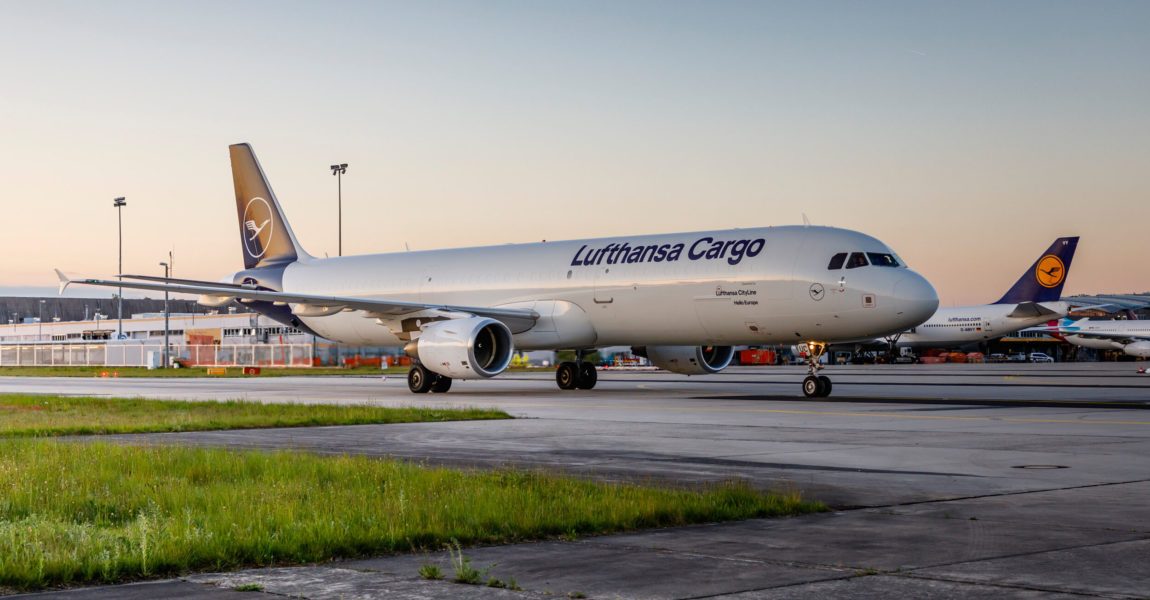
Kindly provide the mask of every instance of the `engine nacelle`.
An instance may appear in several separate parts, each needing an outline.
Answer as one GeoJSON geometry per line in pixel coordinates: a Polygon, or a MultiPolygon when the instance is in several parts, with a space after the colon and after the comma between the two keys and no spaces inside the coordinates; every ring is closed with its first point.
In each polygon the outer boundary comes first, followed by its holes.
{"type": "Polygon", "coordinates": [[[1142,341],[1128,344],[1123,348],[1125,353],[1131,356],[1143,358],[1150,358],[1150,341],[1142,341]]]}
{"type": "Polygon", "coordinates": [[[634,354],[647,357],[653,364],[661,368],[672,372],[689,375],[717,373],[728,366],[734,357],[734,348],[730,346],[647,346],[631,348],[634,354]]]}
{"type": "Polygon", "coordinates": [[[453,378],[466,379],[488,378],[498,374],[508,367],[513,353],[512,335],[507,326],[497,320],[481,317],[437,321],[425,326],[418,339],[406,345],[404,353],[419,360],[425,368],[441,375],[453,378]]]}

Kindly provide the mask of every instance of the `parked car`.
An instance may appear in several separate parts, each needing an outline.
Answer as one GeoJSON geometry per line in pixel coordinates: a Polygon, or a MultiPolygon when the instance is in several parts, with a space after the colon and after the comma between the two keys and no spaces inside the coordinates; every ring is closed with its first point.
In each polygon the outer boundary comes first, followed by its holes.
{"type": "Polygon", "coordinates": [[[1030,362],[1041,362],[1045,363],[1048,362],[1050,363],[1055,362],[1053,358],[1046,354],[1041,352],[1033,352],[1029,354],[1029,358],[1030,362]]]}
{"type": "Polygon", "coordinates": [[[986,356],[986,362],[1005,362],[1007,359],[1007,355],[1000,353],[993,353],[986,356]]]}
{"type": "Polygon", "coordinates": [[[1006,360],[1012,362],[1023,362],[1027,360],[1026,354],[1022,353],[1012,353],[1007,355],[1006,360]]]}

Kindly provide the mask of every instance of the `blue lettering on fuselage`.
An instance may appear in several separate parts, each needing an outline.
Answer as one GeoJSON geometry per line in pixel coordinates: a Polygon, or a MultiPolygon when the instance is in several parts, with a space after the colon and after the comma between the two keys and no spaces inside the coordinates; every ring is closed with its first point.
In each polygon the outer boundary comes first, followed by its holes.
{"type": "Polygon", "coordinates": [[[612,242],[601,248],[593,248],[583,245],[579,248],[571,262],[571,266],[587,266],[623,264],[674,262],[679,260],[686,249],[687,257],[690,261],[725,259],[728,264],[737,265],[745,258],[758,256],[765,247],[765,239],[720,240],[710,237],[704,237],[688,245],[682,243],[670,244],[632,245],[626,242],[620,243],[612,242]]]}

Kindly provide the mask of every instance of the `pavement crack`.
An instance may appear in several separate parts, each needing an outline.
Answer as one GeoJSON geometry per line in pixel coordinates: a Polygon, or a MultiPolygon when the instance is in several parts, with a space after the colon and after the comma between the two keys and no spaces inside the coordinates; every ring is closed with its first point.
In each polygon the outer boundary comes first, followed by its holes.
{"type": "Polygon", "coordinates": [[[1135,480],[1089,484],[1032,490],[1024,490],[964,496],[940,499],[930,499],[879,505],[854,505],[846,507],[836,508],[836,512],[844,512],[873,509],[934,504],[989,498],[1018,496],[1022,495],[1072,490],[1088,489],[1150,482],[1150,479],[1139,479],[1135,480]]]}

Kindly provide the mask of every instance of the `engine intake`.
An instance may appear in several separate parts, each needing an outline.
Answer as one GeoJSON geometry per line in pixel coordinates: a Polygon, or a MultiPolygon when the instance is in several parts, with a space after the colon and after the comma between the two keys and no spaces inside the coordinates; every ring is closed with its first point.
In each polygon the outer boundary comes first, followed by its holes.
{"type": "Polygon", "coordinates": [[[419,360],[425,368],[444,376],[461,379],[489,378],[505,370],[510,363],[513,352],[512,334],[506,325],[497,320],[481,317],[436,321],[424,327],[418,339],[407,344],[404,349],[407,355],[419,360]]]}
{"type": "Polygon", "coordinates": [[[653,364],[661,368],[672,372],[689,375],[717,373],[728,366],[734,357],[734,348],[730,346],[647,346],[631,348],[634,354],[647,357],[653,364]]]}

